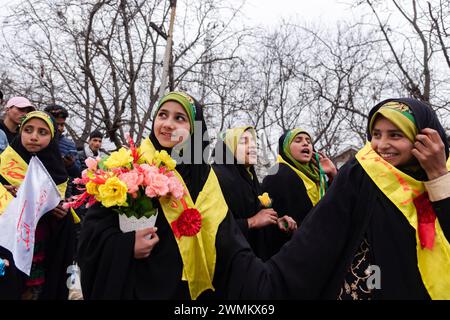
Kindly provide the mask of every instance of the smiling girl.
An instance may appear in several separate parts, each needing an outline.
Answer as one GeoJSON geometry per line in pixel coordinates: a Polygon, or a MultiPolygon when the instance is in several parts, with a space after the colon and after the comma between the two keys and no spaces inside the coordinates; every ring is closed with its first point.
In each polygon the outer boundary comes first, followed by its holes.
{"type": "MultiPolygon", "coordinates": [[[[224,288],[228,283],[230,249],[226,243],[239,232],[229,211],[216,176],[204,155],[209,155],[208,148],[209,141],[202,106],[188,94],[181,92],[170,92],[161,99],[156,109],[152,130],[149,137],[140,144],[141,158],[151,164],[155,152],[164,150],[177,159],[176,174],[185,184],[185,194],[181,200],[174,200],[168,197],[158,199],[158,214],[155,227],[131,232],[122,233],[119,227],[117,215],[111,209],[98,206],[89,209],[80,237],[79,256],[83,294],[85,299],[143,299],[147,300],[176,299],[198,299],[224,296],[224,288]],[[216,250],[219,244],[225,245],[227,250],[216,250]]],[[[250,251],[245,239],[239,238],[245,248],[250,251]]]]}

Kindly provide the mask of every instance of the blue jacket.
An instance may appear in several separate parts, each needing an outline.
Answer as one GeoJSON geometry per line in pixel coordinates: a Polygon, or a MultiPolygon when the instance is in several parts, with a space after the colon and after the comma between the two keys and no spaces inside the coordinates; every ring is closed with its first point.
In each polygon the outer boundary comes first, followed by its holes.
{"type": "Polygon", "coordinates": [[[7,137],[4,131],[0,129],[0,153],[9,145],[7,137]]]}
{"type": "Polygon", "coordinates": [[[80,177],[81,173],[81,165],[78,157],[78,153],[75,145],[74,142],[62,135],[60,135],[59,140],[59,146],[62,157],[67,157],[65,156],[69,155],[73,156],[75,160],[74,164],[70,167],[66,168],[67,172],[68,172],[69,176],[73,178],[80,177]]]}

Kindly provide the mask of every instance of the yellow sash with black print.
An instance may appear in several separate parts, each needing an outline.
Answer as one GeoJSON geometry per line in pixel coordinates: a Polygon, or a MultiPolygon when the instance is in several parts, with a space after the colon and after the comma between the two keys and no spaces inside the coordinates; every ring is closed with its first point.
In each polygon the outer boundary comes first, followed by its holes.
{"type": "MultiPolygon", "coordinates": [[[[228,207],[221,191],[218,180],[213,170],[211,169],[206,182],[194,203],[184,182],[178,172],[173,171],[183,184],[187,193],[180,201],[170,197],[161,197],[159,200],[165,216],[170,225],[179,217],[186,207],[197,209],[201,216],[201,227],[199,232],[193,236],[187,236],[175,237],[183,263],[182,280],[187,281],[189,287],[191,298],[195,300],[203,291],[210,289],[215,290],[212,283],[214,276],[216,261],[216,236],[218,228],[228,212],[228,207]]],[[[142,142],[139,150],[146,162],[151,163],[154,154],[156,150],[148,138],[142,142]]]]}
{"type": "Polygon", "coordinates": [[[419,271],[424,285],[432,299],[450,299],[450,245],[445,236],[437,218],[435,221],[435,241],[432,249],[422,248],[419,238],[417,210],[413,202],[414,198],[422,194],[426,191],[423,182],[416,180],[402,172],[384,160],[374,151],[368,142],[364,148],[357,153],[356,158],[365,171],[376,185],[402,213],[410,224],[416,231],[416,247],[419,271]]]}
{"type": "Polygon", "coordinates": [[[277,161],[278,163],[282,163],[290,167],[300,178],[303,182],[305,186],[307,193],[307,194],[311,201],[314,207],[319,201],[320,199],[320,189],[319,185],[312,180],[307,176],[299,170],[287,162],[279,155],[277,157],[277,161]]]}
{"type": "MultiPolygon", "coordinates": [[[[0,155],[0,174],[11,186],[19,187],[23,181],[26,173],[28,169],[28,165],[21,157],[12,147],[8,146],[0,155]]],[[[0,214],[3,213],[9,203],[14,197],[6,190],[4,186],[0,183],[0,214]]],[[[56,186],[63,200],[65,197],[65,193],[67,188],[67,181],[56,186]]],[[[71,212],[73,216],[75,223],[79,223],[80,219],[71,207],[71,212]]]]}

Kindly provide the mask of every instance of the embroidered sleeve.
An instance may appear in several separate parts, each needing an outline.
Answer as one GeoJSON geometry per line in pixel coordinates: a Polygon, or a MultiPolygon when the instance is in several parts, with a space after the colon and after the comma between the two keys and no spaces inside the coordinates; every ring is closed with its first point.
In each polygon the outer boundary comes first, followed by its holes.
{"type": "Polygon", "coordinates": [[[450,172],[447,174],[435,179],[430,181],[424,182],[425,188],[427,189],[429,196],[430,201],[434,202],[442,200],[450,197],[450,172]]]}

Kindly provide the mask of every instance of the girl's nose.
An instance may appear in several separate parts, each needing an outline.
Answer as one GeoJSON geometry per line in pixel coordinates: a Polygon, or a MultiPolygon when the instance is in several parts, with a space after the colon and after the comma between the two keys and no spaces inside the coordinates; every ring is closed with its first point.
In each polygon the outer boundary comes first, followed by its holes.
{"type": "Polygon", "coordinates": [[[380,149],[386,149],[390,147],[391,146],[390,143],[389,139],[386,137],[382,136],[379,140],[378,147],[380,149]]]}

